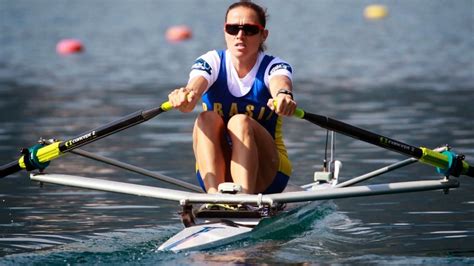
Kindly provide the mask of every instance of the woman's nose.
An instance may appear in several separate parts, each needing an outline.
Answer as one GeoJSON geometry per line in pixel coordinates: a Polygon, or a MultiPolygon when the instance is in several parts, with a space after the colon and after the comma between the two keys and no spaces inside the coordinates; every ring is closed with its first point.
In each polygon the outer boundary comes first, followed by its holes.
{"type": "Polygon", "coordinates": [[[236,36],[239,37],[245,36],[244,30],[243,29],[239,29],[239,30],[236,36]]]}

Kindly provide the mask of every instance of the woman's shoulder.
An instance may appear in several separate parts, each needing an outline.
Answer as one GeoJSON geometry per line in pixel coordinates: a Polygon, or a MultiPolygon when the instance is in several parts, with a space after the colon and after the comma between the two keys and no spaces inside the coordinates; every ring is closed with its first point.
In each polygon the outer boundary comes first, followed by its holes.
{"type": "Polygon", "coordinates": [[[221,58],[220,53],[222,52],[219,50],[211,50],[207,52],[198,57],[197,61],[199,59],[200,59],[204,60],[209,63],[216,62],[220,62],[221,58]]]}
{"type": "Polygon", "coordinates": [[[221,60],[219,55],[216,50],[211,50],[200,56],[195,60],[193,66],[192,64],[190,75],[190,79],[196,76],[203,76],[208,82],[208,87],[214,83],[217,78],[220,71],[220,67],[221,60]]]}
{"type": "Polygon", "coordinates": [[[288,62],[280,57],[272,54],[264,53],[262,51],[262,55],[267,57],[270,58],[272,63],[275,62],[283,62],[288,64],[288,62]]]}
{"type": "Polygon", "coordinates": [[[290,64],[285,60],[277,56],[275,56],[268,54],[264,54],[264,56],[268,56],[270,60],[269,64],[267,65],[268,73],[271,74],[279,70],[285,70],[291,73],[292,73],[292,68],[290,64]]]}

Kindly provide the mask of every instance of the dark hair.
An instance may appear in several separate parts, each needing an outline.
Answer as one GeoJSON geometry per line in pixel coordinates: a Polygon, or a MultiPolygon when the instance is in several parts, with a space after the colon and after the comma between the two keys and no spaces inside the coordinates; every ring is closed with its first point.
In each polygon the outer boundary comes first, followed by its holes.
{"type": "MultiPolygon", "coordinates": [[[[241,1],[234,3],[228,7],[228,8],[225,15],[225,21],[227,21],[227,17],[229,12],[233,9],[239,7],[245,7],[251,9],[256,12],[259,22],[261,26],[266,27],[266,22],[268,17],[267,10],[264,8],[248,0],[241,0],[241,1]]],[[[260,51],[264,51],[266,48],[264,44],[261,44],[259,48],[260,51]]]]}

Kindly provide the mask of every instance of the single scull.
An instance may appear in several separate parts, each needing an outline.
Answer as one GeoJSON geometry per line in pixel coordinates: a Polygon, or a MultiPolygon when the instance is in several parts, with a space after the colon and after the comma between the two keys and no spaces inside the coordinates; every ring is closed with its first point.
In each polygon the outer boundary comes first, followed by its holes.
{"type": "Polygon", "coordinates": [[[239,193],[239,188],[234,184],[222,184],[219,194],[203,194],[197,186],[154,172],[78,149],[80,147],[94,141],[143,122],[171,109],[171,105],[166,102],[158,107],[134,113],[108,124],[65,141],[49,140],[41,139],[40,144],[23,150],[19,159],[0,167],[0,178],[25,169],[29,171],[39,169],[40,173],[31,173],[30,178],[35,181],[60,185],[148,197],[178,202],[182,209],[181,218],[185,228],[160,246],[158,250],[174,251],[206,249],[226,244],[247,237],[265,219],[280,216],[308,202],[344,198],[435,190],[446,190],[460,186],[458,180],[449,177],[457,177],[461,175],[474,176],[474,168],[467,163],[463,155],[456,154],[447,146],[433,150],[422,147],[418,148],[393,139],[382,136],[330,118],[306,112],[298,108],[295,116],[327,129],[331,134],[331,157],[328,165],[325,158],[322,172],[316,172],[312,183],[298,187],[290,186],[288,190],[281,193],[251,195],[239,193]],[[405,155],[411,158],[350,179],[342,183],[338,182],[341,163],[334,159],[334,131],[405,155]],[[69,175],[43,173],[50,161],[68,152],[83,156],[167,182],[188,190],[168,189],[100,179],[69,175]],[[352,185],[405,166],[415,162],[420,162],[434,166],[442,176],[439,180],[423,180],[360,186],[352,185]]]}

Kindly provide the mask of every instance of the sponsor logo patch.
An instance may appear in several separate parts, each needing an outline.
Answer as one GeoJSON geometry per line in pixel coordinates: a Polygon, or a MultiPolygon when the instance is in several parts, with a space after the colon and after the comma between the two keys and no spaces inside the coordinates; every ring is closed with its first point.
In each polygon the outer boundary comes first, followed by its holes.
{"type": "Polygon", "coordinates": [[[193,69],[191,70],[198,70],[207,72],[210,76],[211,75],[212,69],[211,67],[204,59],[200,58],[198,59],[197,59],[191,68],[193,69]]]}
{"type": "Polygon", "coordinates": [[[292,69],[290,65],[286,63],[279,63],[272,65],[269,71],[269,75],[271,75],[276,71],[280,70],[281,69],[285,69],[291,73],[292,73],[292,69]]]}

